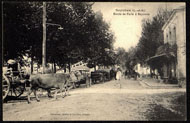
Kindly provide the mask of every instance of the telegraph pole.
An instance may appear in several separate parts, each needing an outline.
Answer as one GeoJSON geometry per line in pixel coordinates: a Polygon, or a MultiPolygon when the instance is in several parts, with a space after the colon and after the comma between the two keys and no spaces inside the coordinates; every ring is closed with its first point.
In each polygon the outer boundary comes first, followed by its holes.
{"type": "Polygon", "coordinates": [[[46,18],[47,20],[46,15],[46,2],[43,2],[43,35],[42,50],[42,66],[43,68],[42,73],[44,74],[45,73],[46,65],[46,18]]]}

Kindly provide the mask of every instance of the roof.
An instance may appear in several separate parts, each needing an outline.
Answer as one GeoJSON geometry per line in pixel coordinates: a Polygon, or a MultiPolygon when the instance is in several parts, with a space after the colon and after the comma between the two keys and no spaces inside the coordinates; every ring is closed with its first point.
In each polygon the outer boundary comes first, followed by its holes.
{"type": "Polygon", "coordinates": [[[147,59],[146,62],[147,62],[155,58],[162,57],[162,56],[166,56],[166,54],[164,53],[162,54],[153,56],[147,59]]]}
{"type": "Polygon", "coordinates": [[[182,6],[178,8],[173,10],[172,14],[171,15],[162,28],[162,30],[164,30],[173,18],[175,16],[176,12],[185,10],[186,9],[185,6],[182,6]]]}
{"type": "Polygon", "coordinates": [[[146,60],[146,62],[156,61],[156,62],[160,59],[163,63],[164,62],[165,62],[166,59],[171,60],[171,58],[175,58],[176,57],[174,53],[172,52],[168,53],[164,53],[157,55],[151,57],[146,60]],[[161,59],[159,58],[167,58],[165,59],[161,59]]]}

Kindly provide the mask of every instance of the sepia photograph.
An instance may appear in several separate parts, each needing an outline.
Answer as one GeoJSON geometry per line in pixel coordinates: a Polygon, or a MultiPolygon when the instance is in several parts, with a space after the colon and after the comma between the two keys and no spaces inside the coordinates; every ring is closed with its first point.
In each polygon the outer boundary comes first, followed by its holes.
{"type": "Polygon", "coordinates": [[[5,121],[187,121],[186,62],[186,2],[90,2],[32,1],[3,1],[2,4],[2,87],[2,120],[5,121]]]}

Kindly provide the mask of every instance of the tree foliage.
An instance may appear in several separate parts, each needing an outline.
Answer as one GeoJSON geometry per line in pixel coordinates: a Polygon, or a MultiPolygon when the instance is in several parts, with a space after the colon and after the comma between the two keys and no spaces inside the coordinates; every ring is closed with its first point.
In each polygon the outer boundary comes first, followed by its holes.
{"type": "Polygon", "coordinates": [[[170,10],[160,9],[162,8],[158,9],[157,15],[156,15],[150,20],[151,19],[146,19],[142,20],[142,29],[141,36],[139,40],[139,42],[136,47],[129,49],[128,54],[128,58],[126,63],[126,67],[129,69],[131,69],[138,63],[142,64],[146,64],[146,60],[150,57],[154,56],[156,54],[157,48],[164,44],[163,33],[162,28],[166,21],[169,17],[171,15],[171,11],[170,10]]]}
{"type": "Polygon", "coordinates": [[[115,59],[115,63],[125,69],[126,68],[125,64],[128,57],[128,55],[124,48],[119,47],[119,48],[116,49],[117,53],[116,51],[115,59]]]}
{"type": "Polygon", "coordinates": [[[142,29],[141,38],[140,36],[139,42],[136,48],[137,49],[136,56],[142,64],[143,63],[144,63],[146,59],[155,55],[156,51],[159,46],[163,45],[164,41],[162,28],[166,21],[169,17],[171,13],[171,11],[169,11],[159,8],[161,9],[158,9],[157,15],[152,18],[152,20],[148,19],[147,20],[143,20],[142,29]]]}
{"type": "MultiPolygon", "coordinates": [[[[113,33],[110,31],[109,26],[103,19],[101,12],[95,13],[94,12],[89,4],[84,2],[47,2],[46,4],[47,20],[47,62],[55,63],[61,66],[72,63],[82,60],[86,60],[93,59],[99,64],[106,64],[110,59],[109,55],[105,50],[106,48],[113,49],[113,45],[114,39],[113,33]],[[58,26],[48,25],[50,23],[59,24],[64,29],[59,31],[58,26]],[[102,60],[94,59],[99,56],[102,60]]],[[[4,2],[3,5],[3,14],[4,28],[3,26],[4,36],[3,45],[4,59],[15,58],[19,56],[22,56],[27,53],[35,60],[41,63],[42,53],[42,7],[43,9],[42,2],[4,2]]]]}
{"type": "Polygon", "coordinates": [[[28,2],[27,4],[23,2],[16,2],[14,3],[10,2],[6,2],[4,3],[3,4],[3,32],[4,36],[3,43],[3,51],[4,59],[6,60],[11,58],[15,58],[24,54],[28,51],[32,49],[32,46],[36,47],[33,52],[33,53],[37,53],[38,52],[34,52],[41,46],[40,40],[41,42],[41,36],[42,30],[41,32],[42,24],[42,20],[41,22],[42,17],[40,16],[42,13],[40,10],[41,3],[32,3],[28,2]]]}

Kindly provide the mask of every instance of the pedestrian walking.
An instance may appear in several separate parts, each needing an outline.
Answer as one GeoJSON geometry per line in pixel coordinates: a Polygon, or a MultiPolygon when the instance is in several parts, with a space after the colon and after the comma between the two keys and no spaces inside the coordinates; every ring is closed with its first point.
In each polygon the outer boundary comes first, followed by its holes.
{"type": "Polygon", "coordinates": [[[118,83],[119,83],[121,89],[121,84],[120,80],[121,80],[122,73],[120,68],[117,69],[116,78],[118,83]]]}

